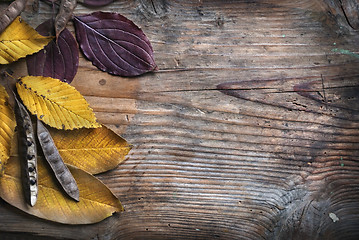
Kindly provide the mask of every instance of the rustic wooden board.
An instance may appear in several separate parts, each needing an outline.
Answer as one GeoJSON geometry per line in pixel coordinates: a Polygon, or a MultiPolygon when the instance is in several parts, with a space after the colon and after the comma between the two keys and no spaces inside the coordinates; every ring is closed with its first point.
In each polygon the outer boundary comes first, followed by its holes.
{"type": "MultiPolygon", "coordinates": [[[[152,42],[159,71],[136,78],[123,78],[109,75],[98,70],[82,57],[79,71],[73,84],[88,100],[100,122],[122,135],[134,146],[125,162],[116,169],[99,176],[121,200],[126,210],[97,224],[86,226],[73,226],[57,224],[28,216],[0,200],[0,239],[149,239],[359,239],[359,35],[348,23],[338,1],[311,0],[225,1],[125,0],[116,2],[100,9],[104,11],[116,11],[128,17],[141,27],[152,42]],[[340,219],[335,222],[329,217],[332,212],[340,219]]],[[[51,16],[51,8],[41,3],[39,15],[22,14],[34,26],[51,16]]],[[[23,62],[11,65],[19,76],[27,73],[23,62]]],[[[76,14],[88,13],[95,10],[78,5],[76,14]]]]}

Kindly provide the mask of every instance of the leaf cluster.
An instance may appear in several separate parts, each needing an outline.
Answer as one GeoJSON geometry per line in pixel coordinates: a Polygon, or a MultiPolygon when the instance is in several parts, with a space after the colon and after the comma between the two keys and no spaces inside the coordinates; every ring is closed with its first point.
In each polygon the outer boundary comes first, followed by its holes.
{"type": "Polygon", "coordinates": [[[93,175],[113,169],[124,160],[131,148],[125,140],[104,126],[97,122],[95,115],[83,96],[73,87],[69,85],[76,75],[79,58],[78,48],[80,48],[86,57],[98,68],[111,74],[129,77],[143,74],[157,69],[154,59],[151,45],[145,34],[134,23],[118,13],[96,12],[86,15],[72,17],[77,2],[93,7],[109,4],[114,0],[102,0],[98,1],[88,0],[45,0],[51,4],[59,4],[59,11],[55,19],[50,19],[34,29],[17,16],[30,5],[36,10],[38,1],[17,0],[12,2],[0,17],[0,64],[8,64],[26,56],[29,75],[19,79],[16,84],[16,95],[20,96],[18,106],[23,104],[30,113],[37,118],[37,126],[32,123],[33,117],[29,118],[14,113],[13,108],[9,103],[9,96],[4,87],[0,84],[0,197],[12,205],[32,215],[53,221],[71,224],[87,224],[97,222],[109,216],[114,212],[123,210],[121,203],[113,193],[93,175]],[[26,202],[25,180],[28,187],[36,188],[36,205],[26,202]],[[31,144],[39,145],[38,155],[34,166],[29,167],[29,159],[34,158],[28,154],[31,144]],[[70,18],[74,20],[76,39],[66,27],[70,18]],[[29,142],[28,133],[35,134],[36,130],[29,129],[29,124],[37,130],[38,142],[29,142]],[[21,173],[24,164],[27,172],[35,172],[30,180],[28,173],[26,181],[21,173]],[[21,128],[27,134],[21,135],[21,128]],[[17,124],[18,131],[14,131],[17,124]]]}

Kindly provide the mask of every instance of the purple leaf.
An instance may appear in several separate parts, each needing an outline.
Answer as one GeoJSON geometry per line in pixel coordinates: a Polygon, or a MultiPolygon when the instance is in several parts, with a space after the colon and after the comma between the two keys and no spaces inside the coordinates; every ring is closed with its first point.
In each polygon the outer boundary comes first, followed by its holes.
{"type": "Polygon", "coordinates": [[[78,0],[79,3],[83,3],[85,5],[93,7],[98,7],[107,5],[115,1],[116,0],[78,0]]]}
{"type": "MultiPolygon", "coordinates": [[[[29,75],[50,77],[59,79],[64,82],[71,83],[73,79],[77,72],[79,61],[79,55],[77,42],[69,30],[65,29],[61,32],[56,44],[55,39],[48,44],[44,49],[37,53],[26,58],[28,71],[29,75]]],[[[43,23],[39,25],[36,29],[40,34],[47,36],[54,35],[54,24],[53,20],[48,20],[43,23]]]]}
{"type": "Polygon", "coordinates": [[[79,43],[81,49],[86,57],[97,67],[102,70],[115,75],[126,76],[137,76],[156,69],[156,65],[153,56],[153,51],[150,43],[143,31],[131,21],[121,15],[116,13],[96,12],[88,15],[74,17],[74,21],[76,30],[76,37],[79,43]]]}

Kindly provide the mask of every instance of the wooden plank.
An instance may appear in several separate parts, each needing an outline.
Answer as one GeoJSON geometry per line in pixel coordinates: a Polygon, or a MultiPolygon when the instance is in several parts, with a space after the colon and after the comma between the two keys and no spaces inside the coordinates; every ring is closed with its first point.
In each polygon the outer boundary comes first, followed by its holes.
{"type": "MultiPolygon", "coordinates": [[[[115,170],[99,176],[121,200],[127,210],[97,224],[86,226],[72,226],[53,223],[28,216],[1,201],[0,228],[2,239],[48,237],[70,239],[316,239],[357,239],[359,235],[359,132],[359,86],[358,82],[359,70],[358,33],[352,30],[336,1],[282,0],[254,1],[159,1],[138,0],[134,1],[118,1],[100,9],[104,11],[117,11],[131,19],[142,28],[151,41],[160,71],[135,78],[123,78],[102,73],[81,57],[79,72],[72,84],[86,97],[99,120],[124,137],[135,146],[128,159],[115,170]],[[331,212],[340,220],[333,222],[331,212]]],[[[51,16],[51,8],[41,2],[40,14],[25,16],[34,26],[51,16]]],[[[24,61],[12,66],[18,75],[26,75],[24,61]]],[[[94,10],[78,5],[75,14],[84,14],[94,10]]]]}

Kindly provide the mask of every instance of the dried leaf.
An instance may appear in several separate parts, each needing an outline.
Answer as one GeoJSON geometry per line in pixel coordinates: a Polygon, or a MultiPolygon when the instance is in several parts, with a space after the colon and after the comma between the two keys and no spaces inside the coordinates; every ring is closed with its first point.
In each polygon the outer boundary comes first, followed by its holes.
{"type": "Polygon", "coordinates": [[[102,126],[96,122],[96,120],[94,113],[82,95],[73,87],[66,83],[62,82],[59,80],[48,77],[34,76],[28,76],[20,79],[17,84],[18,93],[24,104],[32,114],[37,115],[38,118],[50,126],[60,129],[70,130],[84,127],[87,128],[94,128],[102,126]]]}
{"type": "Polygon", "coordinates": [[[1,84],[0,87],[0,120],[1,118],[0,125],[0,178],[4,170],[4,167],[6,163],[10,156],[11,139],[13,138],[14,134],[14,130],[16,125],[15,116],[13,111],[8,103],[8,97],[9,97],[5,89],[1,84]]]}
{"type": "Polygon", "coordinates": [[[56,38],[58,38],[61,32],[65,29],[68,22],[71,18],[74,10],[76,6],[77,1],[75,0],[61,0],[60,8],[55,20],[55,24],[56,38]]]}
{"type": "Polygon", "coordinates": [[[131,21],[121,15],[116,13],[95,12],[88,15],[74,17],[74,21],[76,29],[76,37],[83,52],[88,59],[96,66],[102,70],[112,74],[124,76],[136,76],[156,69],[156,65],[153,56],[153,51],[150,43],[143,31],[131,21]]]}
{"type": "Polygon", "coordinates": [[[93,7],[98,7],[107,5],[115,1],[116,0],[79,0],[76,2],[80,3],[84,3],[82,4],[93,7]]]}
{"type": "Polygon", "coordinates": [[[0,35],[0,64],[7,64],[17,60],[28,55],[39,51],[51,41],[53,37],[44,37],[39,34],[19,17],[18,16],[0,35]]]}
{"type": "Polygon", "coordinates": [[[89,224],[98,222],[110,216],[115,212],[124,211],[120,202],[104,184],[96,178],[82,170],[69,166],[70,171],[77,181],[80,192],[80,201],[76,202],[66,196],[58,186],[51,171],[42,158],[39,158],[38,165],[38,170],[41,177],[38,184],[39,190],[37,204],[30,209],[24,201],[20,178],[19,158],[11,157],[8,162],[4,175],[0,179],[0,195],[2,199],[25,212],[38,217],[52,221],[68,224],[89,224]]]}
{"type": "Polygon", "coordinates": [[[27,0],[15,0],[17,1],[13,1],[4,11],[0,13],[0,33],[5,30],[7,26],[9,26],[14,19],[23,11],[26,5],[27,0]]]}
{"type": "MultiPolygon", "coordinates": [[[[59,36],[56,43],[55,39],[48,44],[44,49],[37,53],[27,57],[26,61],[29,75],[38,76],[44,76],[59,79],[67,83],[71,83],[77,72],[79,61],[79,56],[78,47],[77,43],[75,39],[68,29],[64,29],[59,36]]],[[[44,36],[48,36],[53,34],[53,20],[47,20],[36,28],[37,31],[44,36]]]]}
{"type": "Polygon", "coordinates": [[[114,168],[124,160],[131,148],[124,138],[122,138],[104,126],[103,127],[94,129],[82,129],[70,131],[66,131],[53,129],[49,129],[55,143],[65,163],[75,166],[93,174],[104,172],[114,168]]]}
{"type": "Polygon", "coordinates": [[[77,184],[71,173],[63,161],[49,132],[39,119],[37,119],[37,136],[45,158],[49,164],[56,178],[60,184],[63,190],[72,198],[77,201],[79,201],[79,192],[77,184]]]}

